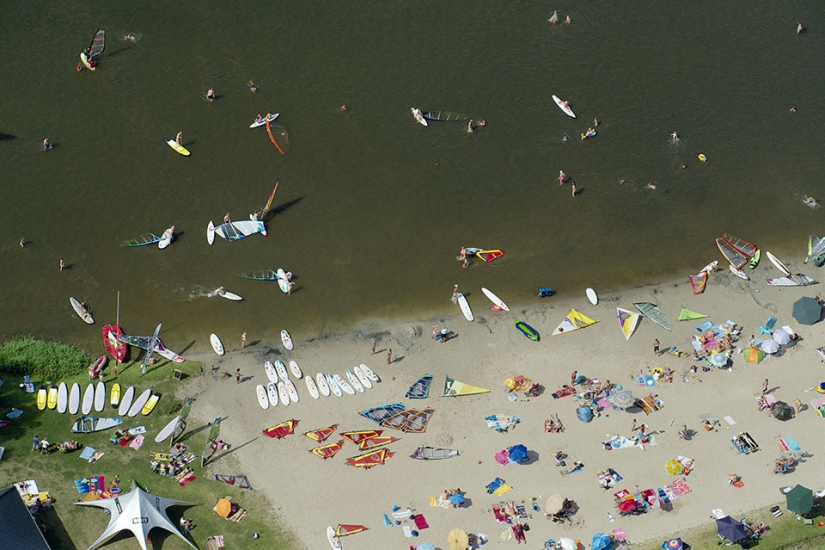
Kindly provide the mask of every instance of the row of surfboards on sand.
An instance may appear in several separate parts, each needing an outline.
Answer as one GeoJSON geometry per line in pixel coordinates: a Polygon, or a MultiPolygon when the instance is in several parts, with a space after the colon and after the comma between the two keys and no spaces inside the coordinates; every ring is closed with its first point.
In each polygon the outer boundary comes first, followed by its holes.
{"type": "MultiPolygon", "coordinates": [[[[380,379],[365,363],[345,372],[346,380],[340,374],[330,374],[318,373],[314,378],[310,375],[305,377],[297,361],[289,360],[289,370],[296,379],[304,379],[309,393],[314,399],[318,399],[322,396],[327,397],[333,394],[341,398],[344,393],[351,395],[362,393],[367,389],[371,389],[375,383],[379,383],[380,379]]],[[[279,402],[287,407],[290,403],[298,403],[300,399],[294,383],[290,380],[286,365],[280,359],[273,362],[267,361],[264,366],[269,382],[266,386],[259,384],[255,387],[259,404],[264,409],[277,406],[279,402]]]]}
{"type": "MultiPolygon", "coordinates": [[[[101,412],[105,409],[107,392],[104,382],[98,382],[96,386],[90,382],[84,391],[82,399],[80,385],[75,383],[69,388],[64,381],[57,385],[41,386],[36,394],[36,402],[38,410],[55,410],[62,414],[68,412],[75,415],[79,410],[84,415],[89,414],[93,409],[97,412],[101,412]]],[[[152,412],[160,398],[160,394],[154,393],[150,388],[135,397],[136,392],[135,388],[130,386],[122,395],[120,383],[114,383],[108,396],[111,408],[116,409],[119,415],[133,417],[140,413],[147,415],[152,412]]]]}

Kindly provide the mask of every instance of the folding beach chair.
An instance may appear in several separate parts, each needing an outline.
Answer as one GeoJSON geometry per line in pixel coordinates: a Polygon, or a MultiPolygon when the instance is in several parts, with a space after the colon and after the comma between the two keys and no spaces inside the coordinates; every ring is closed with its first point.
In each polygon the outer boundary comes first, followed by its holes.
{"type": "Polygon", "coordinates": [[[762,325],[759,326],[760,334],[764,334],[769,335],[773,333],[773,329],[777,321],[777,319],[771,316],[763,327],[762,325]]]}

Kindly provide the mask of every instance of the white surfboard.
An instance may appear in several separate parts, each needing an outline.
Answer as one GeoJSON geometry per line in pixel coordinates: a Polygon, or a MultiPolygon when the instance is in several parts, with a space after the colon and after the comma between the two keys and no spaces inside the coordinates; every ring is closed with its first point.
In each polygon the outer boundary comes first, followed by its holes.
{"type": "Polygon", "coordinates": [[[349,383],[357,392],[362,393],[364,392],[364,388],[357,376],[351,371],[347,370],[345,374],[349,383]]]}
{"type": "Polygon", "coordinates": [[[265,369],[268,379],[272,382],[277,383],[279,379],[278,374],[272,362],[266,360],[265,365],[265,369]]]}
{"type": "Polygon", "coordinates": [[[345,381],[340,375],[334,373],[333,378],[336,384],[346,393],[350,395],[354,395],[355,391],[350,384],[345,381]]]}
{"type": "Polygon", "coordinates": [[[766,255],[773,265],[778,269],[783,272],[784,276],[790,276],[791,273],[789,269],[769,251],[766,251],[766,255]]]}
{"type": "Polygon", "coordinates": [[[280,380],[285,381],[289,380],[287,371],[285,366],[283,362],[279,358],[275,362],[275,368],[278,376],[280,380]]]}
{"type": "Polygon", "coordinates": [[[279,399],[277,383],[271,382],[267,385],[267,392],[270,405],[274,407],[277,406],[279,399]]]}
{"type": "Polygon", "coordinates": [[[730,271],[737,276],[747,281],[749,281],[750,280],[747,274],[742,271],[731,264],[730,266],[729,264],[730,271]]]}
{"type": "Polygon", "coordinates": [[[314,379],[310,376],[305,377],[305,382],[308,390],[311,396],[315,399],[319,399],[320,395],[314,379]]]}
{"type": "Polygon", "coordinates": [[[364,364],[360,364],[360,367],[363,372],[371,381],[375,383],[379,383],[380,379],[377,374],[372,371],[368,366],[364,364]]]}
{"type": "Polygon", "coordinates": [[[178,415],[168,423],[158,434],[154,439],[156,443],[159,443],[171,436],[177,426],[180,417],[178,415]]]}
{"type": "Polygon", "coordinates": [[[284,384],[288,392],[289,398],[292,403],[299,403],[299,396],[296,388],[292,381],[288,380],[284,384]]]}
{"type": "Polygon", "coordinates": [[[131,385],[125,392],[121,400],[118,410],[118,414],[121,416],[125,416],[131,406],[133,398],[134,400],[135,388],[131,385]]]}
{"type": "Polygon", "coordinates": [[[166,229],[162,235],[161,239],[158,243],[158,249],[164,249],[170,245],[174,237],[174,225],[166,229]]]}
{"type": "Polygon", "coordinates": [[[277,385],[280,400],[283,405],[288,406],[290,403],[290,396],[284,381],[279,381],[277,385]]]}
{"type": "Polygon", "coordinates": [[[68,390],[67,386],[65,382],[61,382],[58,388],[57,401],[57,411],[62,414],[66,412],[68,404],[68,390]]]}
{"type": "Polygon", "coordinates": [[[69,404],[68,409],[69,413],[73,415],[77,413],[79,409],[80,405],[80,388],[78,383],[74,383],[71,388],[69,396],[69,404]]]}
{"type": "Polygon", "coordinates": [[[594,289],[590,288],[587,288],[585,292],[588,299],[592,305],[597,305],[599,300],[597,295],[594,289]]]}
{"type": "Polygon", "coordinates": [[[414,116],[415,120],[424,126],[428,126],[428,123],[419,109],[412,107],[411,111],[414,116]]]}
{"type": "Polygon", "coordinates": [[[714,260],[716,261],[714,261],[710,263],[701,270],[700,269],[700,273],[703,272],[708,273],[708,274],[715,269],[718,264],[718,261],[714,260]]]}
{"type": "Polygon", "coordinates": [[[95,411],[99,412],[103,411],[105,407],[106,397],[106,393],[105,384],[102,382],[98,382],[95,392],[94,401],[94,407],[95,411]]]}
{"type": "Polygon", "coordinates": [[[211,220],[207,227],[207,241],[209,245],[212,245],[214,241],[215,235],[215,228],[214,224],[211,220]]]}
{"type": "Polygon", "coordinates": [[[217,291],[217,289],[214,294],[215,295],[222,297],[229,300],[236,301],[242,301],[243,299],[242,297],[234,293],[224,290],[217,291]]]}
{"type": "Polygon", "coordinates": [[[256,387],[256,393],[258,401],[260,406],[265,410],[269,408],[270,404],[268,397],[267,390],[263,385],[259,384],[256,387]]]}
{"type": "Polygon", "coordinates": [[[372,381],[365,374],[360,366],[355,366],[353,369],[354,373],[365,388],[370,389],[373,387],[372,381]]]}
{"type": "Polygon", "coordinates": [[[327,382],[326,376],[322,373],[318,372],[316,376],[316,381],[318,388],[320,392],[323,396],[330,396],[330,388],[327,382]]]}
{"type": "Polygon", "coordinates": [[[294,346],[293,341],[288,331],[282,329],[281,334],[281,338],[284,345],[287,350],[293,350],[294,346]]]}
{"type": "Polygon", "coordinates": [[[570,107],[563,102],[558,96],[552,94],[552,98],[559,108],[566,114],[572,118],[576,118],[576,116],[570,107]]]}
{"type": "Polygon", "coordinates": [[[466,320],[470,321],[470,322],[474,321],[474,317],[472,311],[466,298],[463,293],[457,293],[457,301],[460,308],[466,320]]]}
{"type": "Polygon", "coordinates": [[[327,526],[327,536],[333,550],[341,550],[342,546],[334,528],[331,526],[327,526]]]}
{"type": "Polygon", "coordinates": [[[338,397],[342,397],[343,393],[340,387],[335,380],[332,375],[326,374],[326,381],[332,393],[338,397]]]}
{"type": "Polygon", "coordinates": [[[84,393],[83,398],[81,409],[81,413],[85,415],[89,414],[93,407],[94,402],[95,390],[94,385],[90,383],[87,387],[84,393]]]}
{"type": "Polygon", "coordinates": [[[141,394],[135,400],[132,404],[127,413],[127,417],[133,417],[140,413],[143,407],[152,395],[152,389],[147,389],[141,394]]]}
{"type": "Polygon", "coordinates": [[[210,336],[210,342],[213,349],[218,356],[223,356],[225,352],[222,342],[216,334],[212,333],[210,336]]]}
{"type": "Polygon", "coordinates": [[[284,293],[288,293],[289,288],[288,281],[286,273],[282,268],[278,268],[276,272],[278,283],[280,288],[284,293]]]}
{"type": "Polygon", "coordinates": [[[505,311],[509,311],[509,307],[497,296],[492,292],[486,288],[482,287],[482,291],[488,298],[492,303],[505,311]]]}
{"type": "Polygon", "coordinates": [[[298,379],[301,379],[303,376],[302,370],[300,368],[297,362],[293,360],[290,360],[289,365],[290,370],[294,376],[298,379]]]}

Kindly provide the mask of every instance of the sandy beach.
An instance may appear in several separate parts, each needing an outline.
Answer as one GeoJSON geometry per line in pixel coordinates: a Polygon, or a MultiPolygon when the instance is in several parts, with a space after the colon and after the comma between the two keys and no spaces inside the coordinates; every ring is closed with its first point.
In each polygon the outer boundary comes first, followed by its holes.
{"type": "MultiPolygon", "coordinates": [[[[694,296],[687,277],[623,291],[596,289],[601,302],[594,306],[580,293],[544,298],[540,305],[495,313],[479,288],[463,288],[475,314],[475,322],[467,322],[450,300],[451,288],[431,290],[445,295],[444,316],[389,326],[377,320],[367,321],[353,333],[310,342],[295,334],[295,349],[288,353],[279,343],[265,344],[266,335],[248,334],[254,344],[242,351],[229,343],[227,356],[191,357],[204,362],[204,375],[182,390],[197,399],[191,412],[200,423],[223,417],[222,438],[236,447],[233,455],[255,490],[265,493],[282,519],[307,549],[329,548],[325,527],[340,523],[366,525],[370,530],[341,539],[344,549],[406,548],[426,541],[445,549],[447,532],[456,527],[490,536],[487,549],[498,542],[506,526],[496,522],[490,509],[501,500],[526,501],[535,496],[542,509],[529,519],[528,546],[537,548],[548,539],[569,536],[589,545],[592,534],[622,528],[632,542],[664,538],[709,521],[713,508],[734,516],[779,501],[781,487],[798,483],[819,491],[822,481],[810,458],[786,475],[773,475],[773,463],[782,454],[777,439],[794,437],[804,451],[816,456],[825,446],[815,435],[824,422],[809,403],[823,377],[818,352],[821,325],[801,326],[792,316],[793,303],[800,297],[817,295],[820,286],[779,288],[766,285],[765,278],[781,276],[769,262],[763,261],[745,282],[725,270],[711,274],[704,295],[694,296]],[[400,400],[410,408],[434,407],[435,412],[425,434],[384,431],[401,439],[389,446],[396,456],[369,471],[345,465],[345,460],[361,453],[349,441],[336,456],[325,461],[307,451],[318,444],[300,434],[338,423],[340,431],[382,429],[357,413],[365,409],[400,400]],[[801,338],[759,364],[749,364],[734,350],[731,369],[702,370],[703,361],[652,352],[655,338],[665,351],[673,347],[692,352],[690,339],[705,320],[721,325],[730,320],[743,328],[735,346],[743,346],[772,315],[778,319],[777,326],[790,325],[801,338]],[[262,410],[255,397],[255,385],[267,383],[263,362],[276,359],[296,359],[305,373],[340,373],[364,362],[382,378],[375,388],[352,396],[311,398],[302,380],[297,383],[301,403],[262,410]],[[552,393],[568,383],[574,369],[592,379],[620,384],[638,397],[657,394],[664,408],[647,415],[639,409],[605,410],[588,424],[576,418],[577,397],[553,398],[552,393]],[[644,515],[620,517],[612,493],[665,487],[679,479],[685,480],[691,491],[672,500],[671,510],[653,509],[644,515]],[[656,303],[673,323],[672,333],[644,318],[628,342],[624,339],[616,319],[616,306],[630,309],[641,300],[656,303]],[[423,514],[430,527],[407,539],[401,526],[385,527],[381,518],[395,505],[423,514]],[[805,405],[797,417],[784,422],[757,408],[757,399],[767,378],[771,395],[792,405],[797,398],[805,405]],[[544,517],[544,501],[556,492],[572,500],[580,507],[570,522],[559,525],[544,517]],[[605,451],[603,443],[615,435],[630,437],[632,422],[645,423],[656,444],[605,451]],[[510,401],[503,380],[519,374],[543,385],[539,397],[510,401]],[[445,375],[493,391],[485,394],[453,398],[442,397],[445,375]],[[564,335],[550,336],[572,307],[599,323],[564,335]],[[460,457],[434,462],[414,460],[408,456],[420,445],[459,449],[460,457]],[[521,442],[531,451],[528,464],[501,466],[493,459],[496,452],[521,442]],[[466,493],[467,503],[460,509],[430,507],[430,497],[454,487],[466,493]],[[487,427],[484,417],[491,414],[518,414],[521,423],[505,435],[487,427]],[[408,400],[403,396],[419,375],[435,375],[428,400],[408,400]],[[300,420],[296,434],[280,440],[264,437],[260,431],[288,419],[300,420]],[[672,384],[659,379],[655,387],[641,386],[635,378],[658,367],[675,369],[672,384]],[[690,475],[669,475],[664,464],[679,454],[695,460],[690,475]],[[580,471],[564,476],[552,456],[558,449],[585,466],[580,471]],[[729,440],[740,432],[748,432],[761,450],[741,455],[729,440]],[[600,488],[597,473],[611,467],[624,478],[610,490],[600,488]],[[530,341],[513,327],[513,317],[524,320],[540,332],[541,342],[530,341]],[[488,494],[484,487],[498,476],[513,488],[503,496],[488,494]],[[544,421],[557,413],[565,427],[564,433],[544,434],[544,421]],[[709,315],[708,319],[676,322],[681,306],[709,315]],[[242,383],[208,374],[211,364],[229,372],[242,371],[242,383]],[[444,344],[430,338],[433,324],[449,327],[452,337],[444,344]],[[718,418],[718,431],[704,431],[701,416],[718,418]],[[743,488],[732,487],[727,480],[732,472],[742,477],[743,488]],[[687,440],[679,439],[677,430],[684,423],[693,435],[687,440]],[[387,350],[392,348],[393,362],[387,366],[387,350]]],[[[792,271],[817,277],[817,268],[798,259],[786,263],[792,271]]],[[[207,468],[222,472],[221,458],[207,468]]],[[[327,442],[340,440],[337,432],[327,442]]]]}

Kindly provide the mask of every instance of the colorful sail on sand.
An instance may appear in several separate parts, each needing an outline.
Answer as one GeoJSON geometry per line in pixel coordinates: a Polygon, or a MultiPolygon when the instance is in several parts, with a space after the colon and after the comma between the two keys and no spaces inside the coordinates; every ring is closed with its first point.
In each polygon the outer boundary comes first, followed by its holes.
{"type": "Polygon", "coordinates": [[[430,387],[434,376],[430,374],[425,374],[413,383],[407,392],[405,397],[412,399],[423,399],[428,397],[430,387]]]}
{"type": "Polygon", "coordinates": [[[313,448],[308,451],[325,460],[334,456],[339,451],[343,448],[344,444],[344,440],[342,439],[337,442],[313,448]]]}
{"type": "Polygon", "coordinates": [[[708,315],[699,313],[688,309],[682,306],[677,321],[684,321],[700,319],[709,317],[708,315]]]}
{"type": "Polygon", "coordinates": [[[372,438],[381,436],[384,430],[365,430],[363,431],[354,431],[344,432],[340,435],[355,444],[358,445],[364,440],[372,438]]]}
{"type": "Polygon", "coordinates": [[[756,254],[757,248],[754,244],[726,233],[723,235],[723,239],[729,243],[732,247],[742,254],[750,258],[756,254]]]}
{"type": "Polygon", "coordinates": [[[430,407],[420,411],[415,409],[404,410],[384,419],[381,423],[381,426],[406,432],[421,433],[425,431],[431,417],[435,411],[430,407]]]}
{"type": "Polygon", "coordinates": [[[280,439],[288,435],[293,434],[299,422],[298,420],[292,419],[282,423],[262,431],[262,433],[268,437],[280,439]]]}
{"type": "Polygon", "coordinates": [[[625,339],[629,341],[637,326],[640,318],[640,315],[631,311],[618,307],[617,308],[617,315],[619,324],[625,339]]]}
{"type": "Polygon", "coordinates": [[[558,335],[580,329],[594,324],[598,322],[582,314],[573,308],[565,319],[560,324],[554,331],[552,335],[558,335]]]}
{"type": "Polygon", "coordinates": [[[814,260],[816,257],[825,252],[825,239],[822,239],[813,234],[809,236],[807,254],[804,263],[814,260]]]}
{"type": "Polygon", "coordinates": [[[672,331],[672,323],[668,320],[660,309],[656,305],[649,302],[634,303],[634,305],[643,315],[662,327],[669,331],[672,331]]]}
{"type": "Polygon", "coordinates": [[[748,258],[731,245],[729,242],[722,238],[717,238],[715,241],[721,253],[729,262],[732,265],[738,269],[740,269],[747,263],[748,258]]]}
{"type": "Polygon", "coordinates": [[[387,445],[399,440],[400,439],[392,436],[380,436],[376,437],[373,437],[360,441],[358,445],[360,450],[368,450],[387,445]]]}
{"type": "Polygon", "coordinates": [[[401,411],[405,410],[406,406],[402,402],[397,402],[376,407],[362,411],[359,414],[379,424],[386,418],[401,411]]]}
{"type": "Polygon", "coordinates": [[[698,295],[703,293],[705,289],[708,278],[708,275],[706,271],[701,271],[694,274],[689,275],[689,279],[694,295],[698,295]]]}
{"type": "Polygon", "coordinates": [[[217,445],[215,445],[219,438],[220,432],[221,417],[217,417],[214,421],[211,426],[209,431],[204,449],[202,453],[201,467],[203,467],[214,455],[217,451],[217,445]]]}
{"type": "Polygon", "coordinates": [[[358,456],[349,458],[346,463],[347,465],[369,469],[375,466],[383,464],[395,454],[386,448],[382,448],[358,456]]]}
{"type": "Polygon", "coordinates": [[[368,529],[365,525],[342,524],[338,524],[335,529],[335,533],[338,537],[350,535],[364,531],[368,529]]]}
{"type": "Polygon", "coordinates": [[[500,249],[496,249],[492,250],[481,250],[476,252],[475,255],[486,263],[488,263],[491,261],[504,255],[505,251],[500,249]]]}
{"type": "Polygon", "coordinates": [[[334,424],[329,427],[316,430],[312,430],[304,433],[305,436],[318,442],[322,442],[332,435],[338,428],[338,424],[334,424]]]}
{"type": "Polygon", "coordinates": [[[484,393],[489,393],[491,390],[466,384],[446,376],[443,396],[452,397],[474,395],[484,393]]]}
{"type": "Polygon", "coordinates": [[[241,488],[251,490],[251,486],[246,476],[239,476],[219,474],[215,474],[215,479],[222,482],[241,488]]]}

